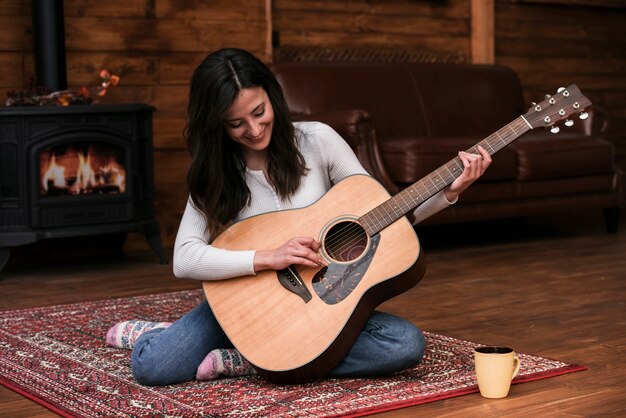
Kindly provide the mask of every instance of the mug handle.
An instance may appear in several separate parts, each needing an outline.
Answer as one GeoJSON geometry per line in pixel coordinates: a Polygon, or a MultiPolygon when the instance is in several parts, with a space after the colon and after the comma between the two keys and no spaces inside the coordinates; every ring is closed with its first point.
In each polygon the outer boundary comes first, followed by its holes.
{"type": "Polygon", "coordinates": [[[516,355],[514,355],[514,368],[511,379],[513,379],[518,373],[521,365],[519,357],[516,355]]]}

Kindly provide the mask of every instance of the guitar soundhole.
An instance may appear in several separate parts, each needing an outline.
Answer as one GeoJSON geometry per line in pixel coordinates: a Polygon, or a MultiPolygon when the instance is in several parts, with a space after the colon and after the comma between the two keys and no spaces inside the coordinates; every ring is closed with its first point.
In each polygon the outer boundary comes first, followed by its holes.
{"type": "Polygon", "coordinates": [[[361,256],[366,249],[368,241],[367,234],[360,224],[350,221],[342,221],[332,226],[328,231],[323,240],[323,245],[326,252],[333,260],[340,262],[349,262],[354,260],[361,256]]]}

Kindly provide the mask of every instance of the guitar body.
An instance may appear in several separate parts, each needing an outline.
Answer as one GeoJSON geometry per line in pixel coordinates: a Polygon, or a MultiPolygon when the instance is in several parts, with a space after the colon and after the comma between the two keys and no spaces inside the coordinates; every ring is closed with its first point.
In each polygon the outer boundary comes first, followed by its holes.
{"type": "Polygon", "coordinates": [[[425,269],[418,240],[412,226],[404,216],[370,237],[360,226],[358,218],[389,199],[389,193],[375,180],[365,175],[355,175],[342,180],[314,204],[304,208],[268,213],[249,218],[233,225],[215,239],[213,246],[230,250],[269,249],[279,247],[292,237],[310,236],[319,240],[322,245],[320,253],[328,265],[323,268],[296,266],[281,271],[267,270],[254,275],[219,281],[204,281],[203,288],[208,301],[218,321],[233,344],[267,380],[278,382],[304,382],[322,377],[343,359],[356,339],[374,308],[382,302],[409,289],[419,282],[425,269]],[[411,274],[400,275],[411,268],[411,274]]]}

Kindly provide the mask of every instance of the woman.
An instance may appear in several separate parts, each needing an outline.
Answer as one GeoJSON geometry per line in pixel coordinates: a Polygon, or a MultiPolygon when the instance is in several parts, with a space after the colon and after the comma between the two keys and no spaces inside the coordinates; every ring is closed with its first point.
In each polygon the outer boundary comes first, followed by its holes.
{"type": "MultiPolygon", "coordinates": [[[[310,206],[326,193],[333,184],[353,174],[367,174],[350,148],[336,132],[326,125],[316,122],[292,123],[281,88],[268,67],[248,52],[238,49],[222,49],[211,54],[197,67],[191,79],[187,127],[185,133],[192,159],[187,179],[190,195],[177,235],[174,252],[174,273],[177,277],[204,280],[222,280],[247,275],[266,269],[280,270],[290,265],[323,266],[323,261],[318,252],[320,244],[312,237],[293,237],[278,248],[252,248],[247,251],[228,251],[211,246],[210,242],[226,224],[265,212],[310,206]]],[[[115,325],[107,334],[107,342],[112,346],[132,348],[132,369],[137,381],[147,385],[164,385],[188,381],[254,373],[254,369],[233,347],[215,319],[207,303],[203,302],[173,324],[141,321],[128,321],[115,325]]],[[[386,313],[374,312],[344,360],[327,374],[334,377],[370,376],[389,373],[416,366],[424,355],[425,339],[421,331],[410,322],[386,313]]],[[[461,192],[482,175],[491,162],[490,154],[480,148],[481,155],[459,152],[464,168],[463,174],[450,185],[420,206],[414,213],[416,223],[454,203],[461,192]]]]}

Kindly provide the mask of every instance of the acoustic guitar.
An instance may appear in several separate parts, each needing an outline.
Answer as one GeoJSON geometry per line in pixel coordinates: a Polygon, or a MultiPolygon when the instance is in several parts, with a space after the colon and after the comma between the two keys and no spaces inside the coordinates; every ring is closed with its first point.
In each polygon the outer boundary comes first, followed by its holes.
{"type": "MultiPolygon", "coordinates": [[[[314,204],[304,208],[266,213],[246,219],[231,226],[218,236],[211,245],[230,250],[268,249],[279,247],[294,236],[315,236],[321,244],[320,253],[328,266],[317,268],[293,265],[281,271],[266,270],[254,275],[219,281],[203,281],[203,288],[207,299],[218,321],[233,344],[261,375],[270,381],[281,383],[295,383],[311,381],[323,376],[343,359],[358,336],[371,313],[380,303],[413,287],[420,281],[425,269],[424,256],[414,230],[405,215],[455,180],[463,172],[463,165],[458,156],[392,197],[374,178],[363,175],[353,175],[339,182],[314,204]]],[[[567,118],[565,125],[571,126],[570,115],[578,111],[582,119],[588,115],[584,110],[592,103],[572,84],[530,108],[526,114],[519,117],[467,150],[475,154],[479,144],[492,155],[534,127],[546,127],[559,130],[555,123],[567,118]]]]}

